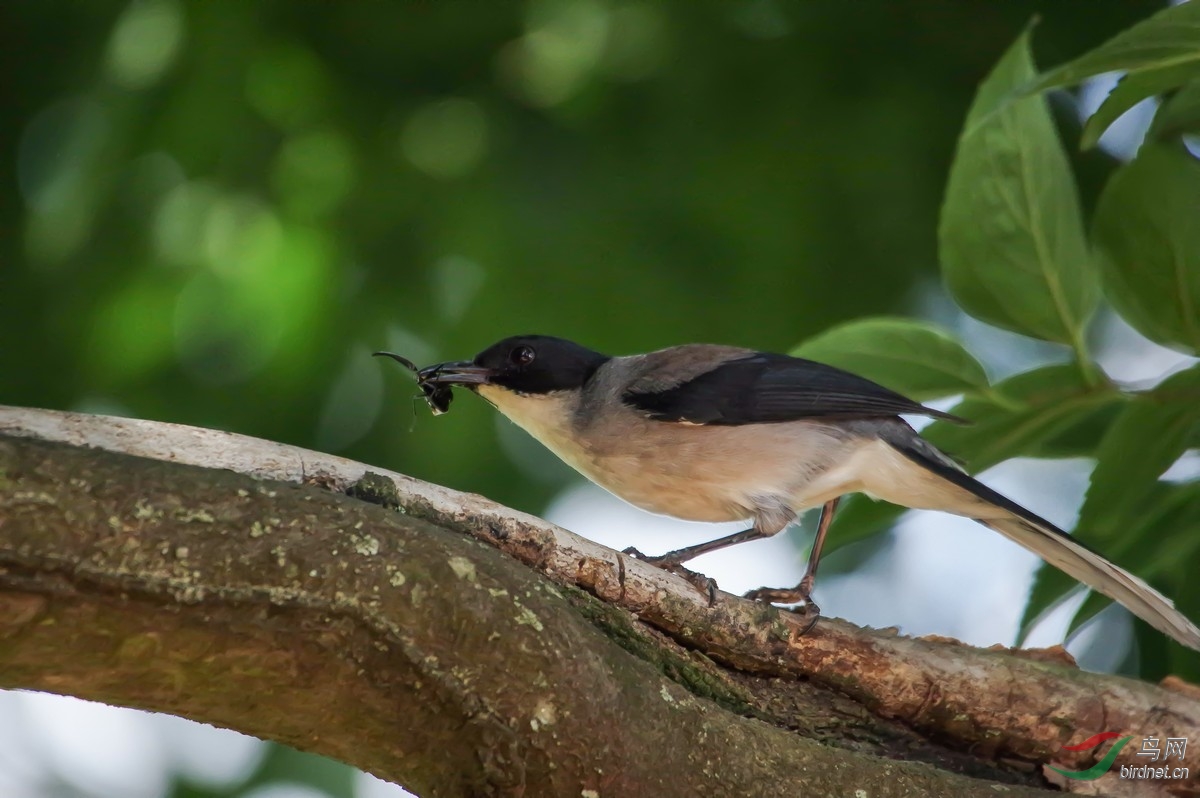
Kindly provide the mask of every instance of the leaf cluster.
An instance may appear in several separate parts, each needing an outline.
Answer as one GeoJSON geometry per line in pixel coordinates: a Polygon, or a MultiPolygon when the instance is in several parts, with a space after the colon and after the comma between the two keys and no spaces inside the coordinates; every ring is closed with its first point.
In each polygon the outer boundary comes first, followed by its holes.
{"type": "MultiPolygon", "coordinates": [[[[1200,619],[1200,480],[1164,477],[1173,464],[1200,444],[1200,363],[1166,377],[1150,388],[1120,385],[1107,376],[1087,348],[1087,330],[1098,310],[1108,306],[1144,337],[1192,356],[1200,355],[1200,163],[1186,147],[1188,134],[1200,132],[1200,1],[1169,7],[1069,63],[1039,75],[1031,53],[1029,29],[1020,36],[980,86],[962,131],[946,188],[939,229],[939,251],[943,281],[963,311],[984,322],[1030,338],[1065,345],[1069,360],[991,383],[982,364],[951,333],[927,322],[876,317],[836,327],[800,344],[794,354],[845,367],[919,400],[962,397],[952,412],[975,422],[966,428],[936,421],[924,434],[978,472],[1011,457],[1089,457],[1096,461],[1074,535],[1159,587],[1191,617],[1200,619]],[[1090,219],[1085,219],[1072,169],[1045,94],[1114,70],[1125,75],[1082,128],[1081,148],[1091,148],[1122,113],[1146,98],[1158,98],[1157,112],[1135,159],[1112,170],[1090,219]]],[[[1169,671],[1200,676],[1200,658],[1139,627],[1141,670],[1146,677],[1169,671]]],[[[830,544],[837,547],[879,531],[901,511],[857,499],[841,515],[830,544]]],[[[1078,587],[1069,577],[1044,564],[1037,576],[1021,625],[1022,639],[1042,615],[1078,587]]],[[[1093,593],[1073,617],[1072,632],[1097,613],[1110,600],[1093,593]]]]}

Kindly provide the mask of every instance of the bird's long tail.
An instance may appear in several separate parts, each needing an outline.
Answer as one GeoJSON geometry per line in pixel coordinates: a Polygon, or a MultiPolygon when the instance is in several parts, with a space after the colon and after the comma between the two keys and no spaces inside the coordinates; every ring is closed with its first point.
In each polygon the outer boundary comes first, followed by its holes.
{"type": "Polygon", "coordinates": [[[928,507],[972,518],[1004,535],[1089,587],[1113,599],[1158,630],[1189,648],[1200,650],[1200,628],[1175,608],[1171,601],[1137,577],[1109,561],[1052,524],[991,489],[964,472],[949,458],[914,433],[910,435],[885,436],[887,443],[906,458],[954,486],[957,490],[936,491],[939,498],[928,507]]]}

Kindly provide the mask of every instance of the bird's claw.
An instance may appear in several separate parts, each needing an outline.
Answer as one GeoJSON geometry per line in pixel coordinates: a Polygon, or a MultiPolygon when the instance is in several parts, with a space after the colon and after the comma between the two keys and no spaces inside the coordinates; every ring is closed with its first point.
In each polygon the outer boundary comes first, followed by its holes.
{"type": "Polygon", "coordinates": [[[706,598],[709,606],[713,606],[716,602],[717,584],[715,580],[685,567],[682,562],[668,554],[660,556],[648,556],[639,551],[636,547],[627,547],[622,553],[668,572],[682,577],[706,598]]]}
{"type": "Polygon", "coordinates": [[[804,616],[808,622],[801,634],[805,634],[813,628],[819,619],[821,612],[820,608],[811,598],[808,587],[801,585],[794,588],[773,588],[763,587],[749,591],[742,597],[755,601],[759,601],[770,604],[778,604],[799,605],[788,609],[793,613],[804,616]]]}
{"type": "Polygon", "coordinates": [[[665,570],[672,571],[677,568],[682,567],[682,561],[677,558],[672,556],[673,553],[657,556],[650,556],[643,553],[635,547],[630,546],[623,550],[622,553],[654,566],[665,570]]]}

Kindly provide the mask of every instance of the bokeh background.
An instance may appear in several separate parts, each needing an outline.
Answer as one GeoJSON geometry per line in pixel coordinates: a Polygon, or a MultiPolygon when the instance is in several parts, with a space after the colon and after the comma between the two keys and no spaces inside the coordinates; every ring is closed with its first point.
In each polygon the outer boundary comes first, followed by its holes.
{"type": "MultiPolygon", "coordinates": [[[[1161,7],[1161,2],[1094,0],[1001,3],[569,0],[327,3],[154,0],[72,3],[13,0],[0,8],[0,212],[0,403],[119,414],[219,428],[332,452],[494,498],[615,546],[660,551],[719,534],[713,527],[673,524],[638,513],[587,485],[479,401],[460,395],[449,416],[432,419],[402,369],[368,355],[389,348],[422,363],[468,357],[503,336],[527,332],[561,335],[616,355],[698,340],[783,350],[834,323],[880,313],[930,317],[957,330],[996,378],[1066,354],[969,321],[947,299],[937,278],[937,211],[958,132],[976,85],[1032,17],[1041,16],[1034,39],[1040,65],[1062,63],[1161,7]]],[[[183,721],[39,695],[0,692],[0,795],[21,798],[212,796],[375,798],[404,793],[337,764],[183,721]]],[[[1012,643],[1035,561],[975,524],[911,514],[892,532],[840,551],[828,563],[816,598],[831,614],[914,633],[940,632],[981,644],[1012,643]]],[[[1087,462],[1019,461],[988,471],[985,480],[1068,527],[1086,484],[1087,462]]],[[[799,530],[696,562],[730,590],[794,582],[804,564],[806,532],[799,530]]],[[[1092,329],[1099,360],[1118,378],[1151,381],[1183,361],[1103,317],[1092,329]]],[[[1073,155],[1086,210],[1105,175],[1136,146],[1146,109],[1133,109],[1094,152],[1073,155]]],[[[1129,632],[1125,615],[1108,611],[1071,646],[1090,667],[1126,668],[1129,632]]],[[[1101,80],[1053,99],[1071,152],[1080,119],[1112,85],[1101,80]]],[[[1031,643],[1061,640],[1067,615],[1050,618],[1031,643]]]]}

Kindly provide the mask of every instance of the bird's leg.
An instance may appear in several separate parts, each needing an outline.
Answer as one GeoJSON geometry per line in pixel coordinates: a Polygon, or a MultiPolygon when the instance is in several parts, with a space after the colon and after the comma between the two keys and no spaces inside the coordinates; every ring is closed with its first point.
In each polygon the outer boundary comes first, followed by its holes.
{"type": "Polygon", "coordinates": [[[638,559],[666,570],[670,570],[694,558],[732,545],[757,539],[765,536],[756,527],[752,528],[709,541],[675,550],[659,556],[647,556],[634,547],[626,548],[623,553],[634,556],[638,559]]]}
{"type": "Polygon", "coordinates": [[[803,602],[805,606],[805,614],[813,617],[809,629],[820,615],[820,608],[811,599],[811,593],[815,584],[815,579],[825,539],[840,497],[829,501],[822,508],[817,531],[804,576],[796,587],[788,589],[784,588],[758,588],[745,594],[746,598],[773,603],[791,604],[803,602]]]}
{"type": "Polygon", "coordinates": [[[634,547],[625,548],[622,553],[636,558],[647,563],[684,577],[703,594],[707,596],[710,607],[715,603],[717,586],[715,580],[685,568],[683,563],[701,555],[740,543],[758,539],[765,536],[756,526],[721,538],[672,551],[660,556],[647,556],[634,547]]]}

